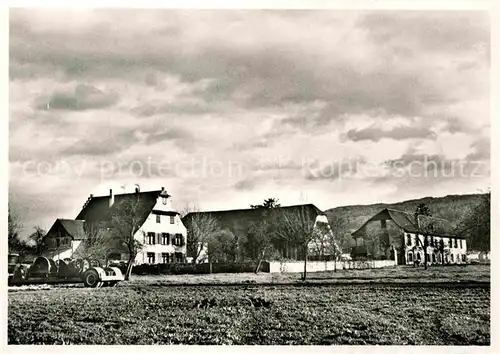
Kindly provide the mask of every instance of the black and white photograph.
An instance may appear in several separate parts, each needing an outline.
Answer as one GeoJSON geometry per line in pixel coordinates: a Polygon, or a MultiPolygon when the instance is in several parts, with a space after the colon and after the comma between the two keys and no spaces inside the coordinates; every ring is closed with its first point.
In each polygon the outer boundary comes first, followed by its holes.
{"type": "Polygon", "coordinates": [[[454,346],[465,351],[492,345],[490,216],[492,185],[491,40],[493,15],[487,7],[470,9],[350,8],[212,8],[70,7],[12,7],[8,9],[8,160],[5,167],[8,180],[8,235],[5,273],[6,345],[46,345],[253,346],[454,346]]]}

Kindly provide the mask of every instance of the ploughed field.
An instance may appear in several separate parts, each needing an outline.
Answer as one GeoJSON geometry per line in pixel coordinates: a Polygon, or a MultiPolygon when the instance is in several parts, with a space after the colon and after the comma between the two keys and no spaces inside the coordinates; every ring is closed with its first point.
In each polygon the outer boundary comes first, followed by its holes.
{"type": "Polygon", "coordinates": [[[157,282],[137,282],[131,281],[112,288],[93,289],[73,286],[34,289],[10,292],[8,298],[8,344],[247,344],[314,345],[344,344],[483,345],[490,345],[490,288],[488,283],[383,284],[298,284],[168,285],[157,282]]]}

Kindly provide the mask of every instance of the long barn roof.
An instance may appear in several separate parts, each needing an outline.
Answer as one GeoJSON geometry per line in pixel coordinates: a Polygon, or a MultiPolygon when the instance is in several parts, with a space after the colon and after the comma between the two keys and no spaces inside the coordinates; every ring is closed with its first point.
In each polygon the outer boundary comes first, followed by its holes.
{"type": "MultiPolygon", "coordinates": [[[[213,216],[219,223],[221,227],[226,227],[233,230],[238,229],[247,229],[251,223],[262,220],[263,214],[270,210],[265,208],[257,208],[255,209],[246,209],[224,210],[215,211],[193,212],[189,213],[182,218],[183,223],[185,224],[189,223],[190,219],[197,214],[204,214],[213,216]]],[[[325,215],[323,211],[322,211],[313,204],[305,204],[301,205],[296,205],[279,207],[279,210],[286,213],[291,213],[303,211],[308,214],[315,217],[319,215],[325,215]]]]}

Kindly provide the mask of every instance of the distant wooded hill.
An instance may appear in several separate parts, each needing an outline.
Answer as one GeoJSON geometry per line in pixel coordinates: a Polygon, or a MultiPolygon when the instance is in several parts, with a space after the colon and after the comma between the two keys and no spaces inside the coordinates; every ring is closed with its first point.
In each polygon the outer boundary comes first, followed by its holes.
{"type": "Polygon", "coordinates": [[[367,220],[378,212],[386,208],[391,208],[410,212],[414,212],[418,204],[424,203],[428,206],[433,216],[443,218],[448,220],[455,226],[480,202],[484,194],[469,194],[467,195],[450,195],[443,197],[428,197],[389,204],[382,203],[367,205],[357,205],[337,207],[325,211],[329,220],[342,220],[335,223],[340,243],[345,252],[349,252],[348,248],[352,246],[354,241],[350,235],[353,231],[357,230],[367,220]]]}

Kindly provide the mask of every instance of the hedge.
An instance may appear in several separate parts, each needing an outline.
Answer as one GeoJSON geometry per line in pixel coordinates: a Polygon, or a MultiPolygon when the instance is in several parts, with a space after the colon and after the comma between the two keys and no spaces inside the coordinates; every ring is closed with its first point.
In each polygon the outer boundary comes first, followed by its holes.
{"type": "MultiPolygon", "coordinates": [[[[138,275],[179,274],[210,274],[210,264],[208,263],[195,264],[185,263],[168,263],[166,264],[143,264],[132,267],[132,273],[138,275]]],[[[257,263],[212,263],[211,267],[212,273],[235,273],[254,272],[257,263]]],[[[262,272],[269,272],[269,262],[262,262],[259,271],[262,272]]]]}

